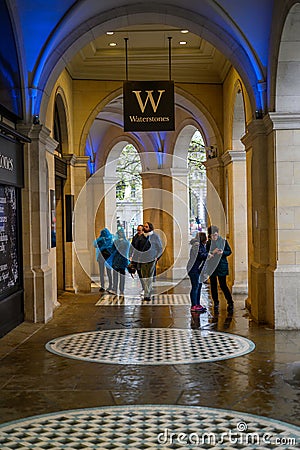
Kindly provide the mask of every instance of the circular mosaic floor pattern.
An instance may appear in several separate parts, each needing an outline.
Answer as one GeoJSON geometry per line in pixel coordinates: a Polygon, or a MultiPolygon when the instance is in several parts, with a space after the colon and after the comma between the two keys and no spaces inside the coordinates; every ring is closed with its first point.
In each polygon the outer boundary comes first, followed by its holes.
{"type": "Polygon", "coordinates": [[[47,350],[61,356],[93,362],[115,364],[145,364],[149,365],[178,364],[209,362],[232,358],[246,354],[252,351],[255,347],[253,342],[243,337],[227,333],[198,330],[163,328],[132,328],[130,329],[116,329],[81,333],[60,337],[50,341],[46,345],[47,350]]]}
{"type": "Polygon", "coordinates": [[[274,420],[241,412],[200,407],[181,406],[151,405],[138,406],[132,405],[83,409],[67,411],[24,419],[0,425],[0,450],[22,449],[26,450],[61,449],[92,449],[111,450],[134,449],[138,450],[155,449],[190,449],[201,448],[210,449],[214,448],[225,449],[283,449],[300,448],[300,428],[289,424],[274,420]]]}

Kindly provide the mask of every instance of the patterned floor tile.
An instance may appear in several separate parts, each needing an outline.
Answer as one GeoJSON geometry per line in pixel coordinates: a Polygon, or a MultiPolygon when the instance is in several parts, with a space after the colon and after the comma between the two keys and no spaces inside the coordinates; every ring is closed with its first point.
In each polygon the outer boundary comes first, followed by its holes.
{"type": "Polygon", "coordinates": [[[145,364],[149,365],[182,364],[217,361],[236,357],[251,352],[255,347],[253,342],[241,336],[226,333],[198,330],[166,328],[136,328],[132,329],[114,329],[81,333],[60,337],[52,340],[46,344],[47,350],[61,356],[93,362],[115,364],[145,364]]]}
{"type": "Polygon", "coordinates": [[[157,306],[168,305],[172,306],[179,305],[190,305],[190,298],[188,294],[168,294],[156,295],[149,301],[144,301],[140,295],[127,295],[121,296],[105,294],[97,301],[96,306],[125,306],[129,305],[144,306],[157,306]]]}
{"type": "Polygon", "coordinates": [[[157,405],[146,405],[142,406],[130,405],[72,410],[28,418],[0,425],[0,446],[1,450],[21,449],[26,450],[59,449],[86,449],[117,450],[130,449],[134,450],[159,449],[193,449],[197,448],[212,449],[292,449],[300,448],[300,428],[264,417],[256,416],[241,412],[200,407],[157,405]]]}

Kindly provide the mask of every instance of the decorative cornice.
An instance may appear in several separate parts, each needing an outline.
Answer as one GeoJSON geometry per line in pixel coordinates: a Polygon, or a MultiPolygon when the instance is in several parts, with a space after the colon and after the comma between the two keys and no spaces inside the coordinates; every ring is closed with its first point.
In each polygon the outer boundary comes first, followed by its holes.
{"type": "Polygon", "coordinates": [[[86,167],[89,160],[90,159],[89,156],[78,156],[74,154],[63,154],[63,157],[67,164],[71,165],[75,167],[86,167]]]}
{"type": "Polygon", "coordinates": [[[103,178],[102,179],[104,184],[109,184],[116,185],[118,183],[119,179],[116,175],[115,177],[113,176],[103,176],[103,178]]]}
{"type": "Polygon", "coordinates": [[[51,137],[49,136],[50,137],[46,138],[46,151],[53,155],[55,150],[56,150],[59,144],[58,142],[51,137]]]}
{"type": "Polygon", "coordinates": [[[187,168],[178,168],[174,167],[176,168],[170,168],[170,175],[173,177],[187,177],[189,173],[189,169],[187,168]]]}
{"type": "Polygon", "coordinates": [[[211,169],[218,168],[224,165],[222,159],[218,157],[210,159],[208,159],[204,162],[203,163],[207,170],[211,169]]]}
{"type": "Polygon", "coordinates": [[[224,166],[226,166],[231,163],[234,162],[244,162],[246,159],[246,152],[241,150],[227,150],[222,156],[221,158],[223,162],[224,166]]]}
{"type": "Polygon", "coordinates": [[[247,131],[245,135],[241,138],[241,141],[245,147],[245,151],[246,150],[252,146],[253,140],[259,136],[263,135],[266,136],[267,132],[266,125],[263,119],[255,119],[250,122],[247,127],[247,131]]]}
{"type": "Polygon", "coordinates": [[[275,112],[271,112],[263,118],[266,124],[266,128],[271,131],[276,130],[287,130],[300,129],[300,113],[287,113],[275,112]]]}

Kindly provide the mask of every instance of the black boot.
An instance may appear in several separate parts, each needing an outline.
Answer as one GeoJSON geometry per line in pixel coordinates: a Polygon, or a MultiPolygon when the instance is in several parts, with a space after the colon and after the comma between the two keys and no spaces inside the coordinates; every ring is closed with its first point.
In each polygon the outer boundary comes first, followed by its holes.
{"type": "Polygon", "coordinates": [[[232,313],[234,309],[234,305],[233,301],[229,302],[227,304],[227,312],[232,313]]]}

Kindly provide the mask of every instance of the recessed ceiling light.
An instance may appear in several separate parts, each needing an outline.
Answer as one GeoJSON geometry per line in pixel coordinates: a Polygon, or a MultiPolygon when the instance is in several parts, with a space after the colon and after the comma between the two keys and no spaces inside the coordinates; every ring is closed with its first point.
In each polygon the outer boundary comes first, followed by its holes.
{"type": "Polygon", "coordinates": [[[185,41],[180,41],[179,44],[181,45],[185,45],[188,43],[185,41]]]}
{"type": "Polygon", "coordinates": [[[113,47],[117,45],[115,42],[111,42],[110,44],[109,42],[109,46],[113,47]]]}
{"type": "Polygon", "coordinates": [[[181,33],[185,34],[189,32],[189,30],[183,29],[185,30],[181,30],[181,33]]]}
{"type": "Polygon", "coordinates": [[[105,33],[108,35],[112,35],[115,33],[113,31],[109,31],[105,33]]]}

